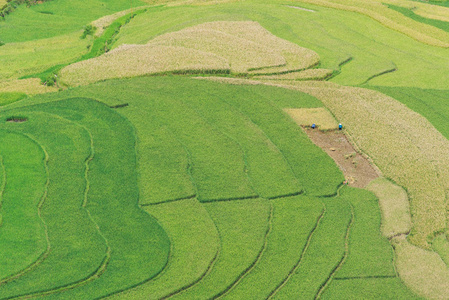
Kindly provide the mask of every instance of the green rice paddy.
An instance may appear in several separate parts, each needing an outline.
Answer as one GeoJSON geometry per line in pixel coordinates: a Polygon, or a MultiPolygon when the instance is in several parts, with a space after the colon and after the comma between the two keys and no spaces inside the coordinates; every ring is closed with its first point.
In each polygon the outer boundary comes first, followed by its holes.
{"type": "MultiPolygon", "coordinates": [[[[327,108],[334,116],[346,118],[338,104],[349,106],[343,92],[344,86],[372,89],[389,96],[428,120],[442,137],[432,145],[442,145],[449,137],[448,78],[449,48],[431,46],[382,24],[364,14],[329,7],[333,0],[281,1],[273,0],[212,3],[169,3],[155,6],[147,1],[92,0],[86,1],[55,0],[30,6],[21,5],[0,23],[0,84],[23,77],[37,77],[47,84],[49,76],[59,91],[29,96],[24,91],[0,92],[0,299],[349,299],[421,299],[449,293],[449,280],[437,276],[448,273],[447,211],[443,212],[443,228],[426,236],[427,244],[407,240],[408,231],[389,238],[382,235],[381,225],[384,221],[375,193],[346,185],[347,173],[325,152],[337,150],[318,147],[284,110],[288,108],[327,108]],[[213,80],[205,80],[210,74],[183,72],[111,79],[76,87],[66,86],[58,77],[63,66],[93,58],[127,45],[147,43],[158,36],[212,21],[255,21],[275,36],[316,52],[321,62],[311,68],[329,69],[333,72],[326,85],[319,82],[306,83],[302,92],[291,87],[299,82],[260,77],[254,85],[252,73],[226,73],[213,80]],[[102,17],[126,10],[132,6],[139,14],[127,12],[111,21],[101,36],[81,38],[85,26],[102,17]],[[437,293],[428,292],[432,287],[415,270],[436,270],[437,293]],[[416,259],[418,251],[429,252],[438,264],[426,266],[416,259]]],[[[411,20],[448,31],[448,22],[421,17],[408,8],[388,4],[389,8],[411,20]]],[[[427,168],[435,173],[444,195],[447,170],[439,170],[444,165],[444,148],[429,156],[427,168]]],[[[389,164],[384,160],[379,163],[379,173],[395,174],[402,158],[398,153],[389,164]]],[[[364,137],[349,120],[343,130],[357,146],[363,145],[364,137]]],[[[415,190],[409,189],[414,235],[418,211],[413,209],[415,190]]],[[[395,148],[387,135],[379,135],[377,143],[395,148]]],[[[412,130],[410,121],[398,117],[398,127],[412,130]]],[[[377,119],[360,121],[365,128],[382,121],[380,114],[377,119]]],[[[372,99],[382,110],[382,97],[372,99]]],[[[420,150],[433,149],[431,145],[415,146],[420,150]]],[[[437,192],[428,187],[427,195],[437,192]]],[[[431,3],[445,6],[446,2],[431,3]]]]}

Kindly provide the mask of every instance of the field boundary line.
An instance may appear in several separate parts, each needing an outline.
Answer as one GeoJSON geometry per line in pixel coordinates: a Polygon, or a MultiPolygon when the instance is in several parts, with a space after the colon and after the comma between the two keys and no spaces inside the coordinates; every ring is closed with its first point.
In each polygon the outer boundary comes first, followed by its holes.
{"type": "Polygon", "coordinates": [[[325,282],[321,284],[319,289],[314,298],[315,300],[317,299],[321,299],[321,297],[325,290],[333,279],[335,275],[339,270],[342,266],[346,260],[349,252],[349,239],[350,231],[354,221],[354,209],[352,204],[348,202],[351,208],[351,219],[348,225],[345,238],[345,249],[342,257],[340,261],[334,268],[329,275],[325,282]]]}
{"type": "MultiPolygon", "coordinates": [[[[41,210],[44,204],[47,197],[48,191],[48,187],[50,182],[49,175],[48,166],[49,156],[44,146],[39,143],[39,142],[29,135],[19,132],[8,130],[3,130],[10,133],[17,134],[24,136],[28,138],[38,146],[44,153],[44,166],[46,174],[47,179],[44,187],[44,191],[38,204],[37,208],[38,215],[44,227],[45,236],[47,244],[47,247],[43,253],[32,263],[27,267],[13,275],[7,277],[0,280],[0,286],[5,284],[18,278],[33,270],[35,268],[47,258],[51,250],[51,244],[48,233],[48,228],[47,224],[42,216],[41,210]]],[[[3,188],[0,195],[3,197],[3,188]]],[[[3,162],[3,157],[2,160],[2,167],[4,167],[3,162]]],[[[4,173],[6,178],[6,171],[5,173],[4,173]]],[[[1,202],[0,205],[1,208],[1,202]]]]}
{"type": "Polygon", "coordinates": [[[150,203],[139,204],[140,206],[145,207],[157,205],[168,203],[176,202],[186,200],[193,199],[197,197],[197,195],[195,194],[194,194],[184,197],[172,199],[170,199],[163,201],[156,202],[150,203]]]}
{"type": "Polygon", "coordinates": [[[267,247],[268,241],[272,228],[272,223],[274,211],[273,205],[271,201],[270,202],[270,213],[268,217],[268,224],[264,239],[264,243],[256,258],[251,265],[246,268],[237,278],[235,281],[224,290],[212,297],[210,298],[213,299],[220,299],[225,296],[243,280],[255,267],[258,264],[262,257],[267,247]]]}
{"type": "Polygon", "coordinates": [[[319,226],[320,223],[327,211],[326,206],[324,203],[322,203],[323,207],[321,213],[318,217],[315,225],[310,232],[308,236],[306,244],[302,251],[299,259],[297,262],[289,272],[284,280],[271,292],[267,298],[267,300],[271,299],[276,295],[278,291],[284,287],[288,282],[290,279],[300,267],[302,260],[308,249],[315,232],[319,226]]]}
{"type": "Polygon", "coordinates": [[[393,275],[372,275],[370,276],[363,276],[345,277],[335,277],[332,279],[337,280],[346,280],[363,279],[384,279],[393,278],[397,278],[397,276],[393,275]]]}
{"type": "Polygon", "coordinates": [[[369,77],[364,81],[361,85],[367,84],[373,79],[389,73],[392,73],[398,71],[398,68],[394,62],[392,62],[394,66],[394,67],[380,72],[369,77]]]}

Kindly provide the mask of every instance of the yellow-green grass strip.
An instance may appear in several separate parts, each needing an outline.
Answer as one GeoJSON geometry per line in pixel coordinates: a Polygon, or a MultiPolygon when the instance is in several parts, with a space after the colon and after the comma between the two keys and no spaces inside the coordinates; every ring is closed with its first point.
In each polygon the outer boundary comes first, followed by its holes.
{"type": "Polygon", "coordinates": [[[301,256],[301,253],[306,245],[324,212],[322,203],[305,196],[298,196],[272,200],[273,210],[272,229],[269,235],[266,248],[260,260],[251,271],[244,276],[239,283],[224,296],[227,299],[246,299],[250,298],[257,299],[266,298],[287,275],[301,256]]]}
{"type": "Polygon", "coordinates": [[[428,248],[428,241],[432,239],[435,234],[446,228],[446,198],[445,191],[449,186],[449,164],[447,154],[449,150],[449,142],[425,119],[394,99],[377,92],[359,88],[343,87],[327,83],[316,83],[296,83],[296,87],[319,98],[343,124],[359,148],[373,159],[376,164],[385,175],[407,189],[411,201],[412,229],[408,238],[413,244],[428,248]]]}
{"type": "Polygon", "coordinates": [[[204,206],[199,203],[197,199],[190,199],[174,202],[148,206],[143,209],[156,218],[167,233],[171,242],[171,248],[169,260],[167,266],[161,274],[155,278],[134,288],[112,296],[107,299],[141,299],[145,298],[158,299],[171,294],[200,279],[211,263],[213,262],[219,249],[221,254],[224,250],[220,248],[220,237],[217,231],[214,223],[204,206]]]}
{"type": "Polygon", "coordinates": [[[26,134],[41,144],[48,154],[48,170],[49,182],[46,199],[41,208],[41,216],[47,225],[48,235],[51,246],[49,255],[29,272],[5,284],[0,286],[1,295],[5,297],[16,297],[20,295],[35,294],[59,288],[78,281],[82,281],[96,270],[104,261],[106,250],[104,241],[89,217],[87,212],[82,206],[86,184],[85,173],[85,160],[89,157],[91,147],[89,134],[82,128],[71,122],[47,113],[22,111],[10,111],[2,115],[5,117],[12,113],[26,115],[29,120],[21,124],[3,123],[2,128],[11,130],[26,134]],[[56,270],[70,270],[70,272],[53,272],[56,270]]]}
{"type": "Polygon", "coordinates": [[[48,296],[48,299],[64,297],[70,298],[103,297],[138,285],[156,276],[167,264],[170,243],[166,234],[156,220],[138,206],[138,196],[136,166],[135,139],[134,131],[129,121],[105,105],[91,99],[77,98],[34,106],[34,109],[58,113],[90,130],[95,150],[95,156],[89,164],[89,190],[86,208],[106,239],[111,248],[111,256],[106,268],[95,279],[56,294],[48,296]],[[80,113],[84,117],[79,119],[80,113]],[[124,283],[124,276],[128,279],[124,283]],[[130,246],[134,251],[129,251],[130,246]]]}
{"type": "Polygon", "coordinates": [[[0,106],[4,106],[21,100],[27,97],[27,95],[23,93],[17,92],[0,92],[0,106]]]}
{"type": "Polygon", "coordinates": [[[244,274],[254,265],[264,249],[265,242],[270,228],[270,204],[268,200],[260,199],[255,199],[235,201],[208,203],[204,205],[216,225],[220,235],[220,239],[221,247],[219,255],[210,273],[206,276],[197,284],[170,298],[173,299],[210,299],[215,298],[226,292],[228,288],[232,287],[240,278],[244,274]]]}
{"type": "Polygon", "coordinates": [[[3,158],[0,153],[0,169],[1,175],[0,180],[0,227],[2,226],[3,222],[3,216],[1,212],[1,210],[3,199],[4,190],[6,185],[6,175],[5,168],[3,162],[3,158]]]}
{"type": "Polygon", "coordinates": [[[0,93],[5,92],[17,92],[24,93],[28,95],[32,95],[44,93],[57,91],[57,87],[50,87],[42,85],[38,78],[28,78],[30,79],[12,80],[5,80],[0,81],[0,93]]]}
{"type": "Polygon", "coordinates": [[[0,263],[2,267],[0,271],[0,284],[12,279],[16,275],[23,272],[41,258],[48,249],[45,224],[40,217],[38,206],[45,192],[47,177],[44,160],[45,156],[42,148],[33,140],[23,135],[5,131],[1,131],[2,141],[0,148],[0,152],[2,159],[2,184],[0,206],[1,210],[0,223],[0,263]]]}
{"type": "Polygon", "coordinates": [[[290,276],[286,277],[278,289],[273,291],[270,299],[292,299],[296,298],[313,299],[329,277],[332,272],[340,262],[345,253],[346,233],[352,217],[351,209],[347,200],[342,197],[324,198],[321,200],[325,206],[325,212],[314,234],[311,239],[310,244],[299,263],[290,276]]]}
{"type": "Polygon", "coordinates": [[[27,75],[42,71],[55,65],[70,62],[85,53],[87,50],[88,41],[80,39],[78,32],[68,34],[46,39],[32,41],[19,43],[10,43],[0,47],[0,80],[11,79],[15,79],[27,75]]]}
{"type": "Polygon", "coordinates": [[[301,185],[295,177],[291,168],[282,153],[263,131],[246,116],[227,103],[225,99],[216,94],[208,94],[206,89],[203,97],[199,97],[198,93],[196,89],[190,89],[186,86],[183,98],[183,102],[188,106],[193,108],[211,124],[230,138],[239,144],[244,152],[248,175],[255,190],[261,197],[270,198],[301,193],[301,185]]]}
{"type": "Polygon", "coordinates": [[[387,179],[383,178],[379,178],[372,181],[367,187],[367,189],[373,192],[378,197],[380,209],[382,214],[381,231],[384,236],[391,239],[394,235],[407,234],[410,232],[411,226],[410,208],[408,196],[404,189],[396,185],[387,179]]]}

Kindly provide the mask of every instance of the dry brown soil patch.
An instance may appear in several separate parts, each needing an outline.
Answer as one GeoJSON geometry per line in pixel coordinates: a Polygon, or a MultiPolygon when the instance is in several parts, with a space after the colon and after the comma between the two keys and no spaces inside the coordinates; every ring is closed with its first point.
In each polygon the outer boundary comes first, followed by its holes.
{"type": "Polygon", "coordinates": [[[376,171],[365,157],[356,151],[345,135],[342,131],[321,131],[317,129],[303,128],[307,135],[315,144],[323,149],[337,164],[344,174],[349,186],[364,188],[373,180],[379,177],[376,171]]]}

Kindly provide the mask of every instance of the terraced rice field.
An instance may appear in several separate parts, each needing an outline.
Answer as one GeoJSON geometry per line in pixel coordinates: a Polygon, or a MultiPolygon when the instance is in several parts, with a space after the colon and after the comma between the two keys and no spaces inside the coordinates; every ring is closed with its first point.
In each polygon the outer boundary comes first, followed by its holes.
{"type": "Polygon", "coordinates": [[[21,5],[0,21],[0,252],[0,299],[429,299],[447,299],[449,290],[448,194],[449,188],[449,51],[449,2],[427,3],[403,0],[337,0],[182,2],[121,1],[111,0],[79,1],[55,0],[30,6],[21,5]]]}

